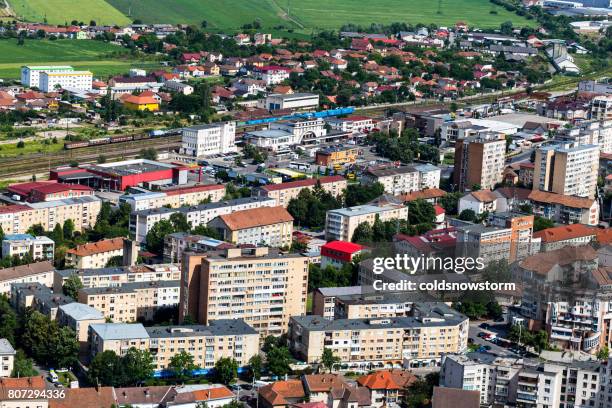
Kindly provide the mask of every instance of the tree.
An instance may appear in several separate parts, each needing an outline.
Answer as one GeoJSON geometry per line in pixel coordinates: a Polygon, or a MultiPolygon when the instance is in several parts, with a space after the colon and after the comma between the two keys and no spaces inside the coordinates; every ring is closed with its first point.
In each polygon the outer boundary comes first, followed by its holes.
{"type": "Polygon", "coordinates": [[[110,350],[107,350],[100,353],[96,354],[91,363],[89,369],[89,381],[93,384],[99,384],[105,386],[121,386],[124,378],[123,367],[120,359],[114,351],[110,350]]]}
{"type": "Polygon", "coordinates": [[[532,345],[536,350],[539,355],[543,349],[544,350],[549,347],[548,346],[548,334],[545,330],[540,330],[533,336],[532,345]]]}
{"type": "Polygon", "coordinates": [[[334,366],[339,364],[341,361],[340,357],[334,355],[332,350],[328,348],[324,348],[323,351],[321,359],[321,363],[322,363],[324,367],[328,369],[331,374],[332,371],[334,366]]]}
{"type": "Polygon", "coordinates": [[[14,346],[16,346],[16,333],[18,326],[18,322],[17,315],[15,311],[10,305],[6,295],[0,295],[0,338],[5,338],[14,346]]]}
{"type": "Polygon", "coordinates": [[[554,227],[554,222],[551,220],[543,217],[537,216],[535,216],[534,221],[534,226],[533,228],[534,232],[554,227]]]}
{"type": "Polygon", "coordinates": [[[11,377],[30,377],[38,375],[38,372],[34,368],[32,359],[28,358],[22,350],[18,350],[15,356],[11,377]]]}
{"type": "Polygon", "coordinates": [[[63,235],[65,240],[71,240],[73,237],[75,229],[75,225],[73,220],[69,218],[64,221],[63,226],[63,235]]]}
{"type": "Polygon", "coordinates": [[[603,346],[598,352],[597,355],[597,359],[607,361],[609,357],[609,349],[607,346],[603,346]]]}
{"type": "Polygon", "coordinates": [[[54,336],[49,341],[49,361],[55,364],[59,367],[73,367],[78,362],[79,344],[75,331],[68,326],[58,327],[57,322],[53,321],[50,324],[50,335],[54,336]]]}
{"type": "Polygon", "coordinates": [[[155,367],[154,359],[148,350],[139,350],[133,347],[131,347],[121,359],[122,370],[125,376],[126,384],[124,385],[138,385],[151,378],[152,378],[155,367]]]}
{"type": "Polygon", "coordinates": [[[413,225],[420,224],[428,224],[433,227],[433,224],[435,220],[435,210],[432,204],[422,199],[418,199],[413,201],[409,202],[408,207],[409,211],[408,216],[409,223],[413,225]]]}
{"type": "Polygon", "coordinates": [[[228,385],[237,377],[238,362],[232,358],[227,357],[221,358],[215,363],[215,376],[217,380],[223,384],[228,385]]]}
{"type": "Polygon", "coordinates": [[[145,148],[141,150],[140,151],[139,156],[140,158],[153,161],[157,159],[157,150],[154,148],[145,148]]]}
{"type": "Polygon", "coordinates": [[[476,222],[478,218],[474,210],[470,209],[464,209],[459,215],[458,217],[460,220],[472,222],[476,222]]]}
{"type": "Polygon", "coordinates": [[[207,225],[203,224],[201,224],[192,229],[192,233],[198,235],[206,236],[215,239],[220,239],[222,238],[218,231],[216,229],[208,227],[207,225]]]}
{"type": "Polygon", "coordinates": [[[146,235],[146,245],[149,251],[158,254],[162,254],[163,250],[164,242],[164,238],[168,235],[175,232],[174,226],[170,220],[161,220],[156,222],[146,235]]]}
{"type": "Polygon", "coordinates": [[[76,300],[78,299],[78,291],[84,287],[84,286],[80,278],[77,274],[73,274],[66,279],[62,287],[62,292],[63,290],[64,295],[68,296],[76,300]]]}
{"type": "Polygon", "coordinates": [[[351,240],[353,242],[372,242],[373,233],[372,228],[368,222],[362,222],[356,227],[353,233],[351,240]]]}
{"type": "Polygon", "coordinates": [[[487,314],[490,318],[497,319],[503,316],[503,311],[501,306],[496,301],[492,301],[488,303],[487,302],[486,308],[487,310],[487,314]]]}
{"type": "Polygon", "coordinates": [[[194,358],[193,355],[185,351],[181,351],[173,356],[170,360],[168,367],[173,373],[175,377],[180,380],[184,380],[191,377],[193,370],[198,369],[194,362],[194,358]]]}
{"type": "Polygon", "coordinates": [[[446,213],[450,215],[457,214],[458,210],[458,202],[462,195],[460,192],[455,192],[451,193],[447,193],[439,199],[438,203],[444,208],[446,213]]]}
{"type": "Polygon", "coordinates": [[[267,367],[269,371],[275,375],[280,377],[286,375],[291,371],[290,366],[292,359],[291,355],[287,347],[276,347],[271,349],[267,354],[267,367]]]}
{"type": "Polygon", "coordinates": [[[5,234],[3,230],[2,226],[0,226],[0,243],[3,239],[4,241],[5,234]]]}
{"type": "Polygon", "coordinates": [[[24,316],[24,322],[23,333],[21,337],[21,344],[24,349],[28,350],[35,360],[42,363],[49,363],[49,343],[52,339],[53,333],[49,333],[49,318],[37,311],[29,309],[26,312],[24,316]]]}
{"type": "Polygon", "coordinates": [[[348,186],[345,192],[345,205],[348,207],[365,204],[381,196],[384,192],[384,187],[381,183],[377,182],[372,184],[366,185],[356,184],[352,184],[348,186]]]}
{"type": "Polygon", "coordinates": [[[175,212],[170,217],[170,221],[172,224],[174,232],[189,232],[191,229],[191,223],[189,222],[184,214],[180,212],[175,212]]]}
{"type": "Polygon", "coordinates": [[[260,379],[263,366],[262,358],[259,354],[255,354],[250,358],[248,363],[249,367],[249,372],[252,379],[258,380],[260,379]]]}
{"type": "Polygon", "coordinates": [[[57,246],[59,246],[63,245],[64,241],[64,234],[62,226],[60,223],[57,223],[54,228],[49,237],[55,242],[57,248],[57,246]]]}

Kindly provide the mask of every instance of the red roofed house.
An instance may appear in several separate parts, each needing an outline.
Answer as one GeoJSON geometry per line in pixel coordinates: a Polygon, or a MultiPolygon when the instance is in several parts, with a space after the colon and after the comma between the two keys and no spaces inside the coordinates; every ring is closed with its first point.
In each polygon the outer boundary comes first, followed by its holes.
{"type": "Polygon", "coordinates": [[[541,251],[546,252],[562,248],[566,246],[579,246],[588,244],[594,240],[595,241],[597,229],[593,227],[582,224],[574,224],[570,225],[563,225],[558,227],[548,228],[540,231],[534,232],[533,237],[534,239],[541,238],[541,251]]]}
{"type": "Polygon", "coordinates": [[[439,205],[434,205],[435,216],[435,220],[436,228],[443,228],[445,225],[445,212],[444,208],[439,205]]]}
{"type": "Polygon", "coordinates": [[[159,111],[159,103],[154,97],[150,96],[141,96],[129,95],[122,99],[124,107],[129,110],[142,111],[159,111]]]}
{"type": "Polygon", "coordinates": [[[44,181],[42,182],[33,182],[16,184],[10,185],[7,189],[10,195],[18,196],[20,201],[35,202],[52,201],[64,199],[94,195],[94,189],[85,185],[73,184],[63,184],[56,181],[44,181]]]}
{"type": "Polygon", "coordinates": [[[265,81],[267,86],[274,85],[278,84],[289,78],[291,70],[290,68],[276,65],[270,65],[257,68],[256,71],[258,75],[258,79],[261,79],[265,81]]]}
{"type": "Polygon", "coordinates": [[[368,52],[373,50],[373,47],[369,40],[365,38],[354,38],[351,43],[351,47],[349,47],[353,50],[362,51],[368,51],[368,52]]]}
{"type": "Polygon", "coordinates": [[[286,408],[290,405],[300,402],[305,398],[304,388],[300,380],[289,380],[285,381],[278,381],[260,388],[258,394],[258,406],[262,408],[286,408]]]}
{"type": "Polygon", "coordinates": [[[417,377],[408,371],[398,370],[385,370],[375,372],[369,375],[363,376],[357,379],[358,384],[371,390],[371,406],[376,408],[384,406],[399,404],[406,388],[407,388],[417,380],[417,377]]]}
{"type": "Polygon", "coordinates": [[[331,241],[321,247],[321,267],[324,268],[330,266],[341,268],[344,264],[352,262],[354,257],[362,253],[362,252],[368,248],[358,244],[345,241],[331,241]]]}

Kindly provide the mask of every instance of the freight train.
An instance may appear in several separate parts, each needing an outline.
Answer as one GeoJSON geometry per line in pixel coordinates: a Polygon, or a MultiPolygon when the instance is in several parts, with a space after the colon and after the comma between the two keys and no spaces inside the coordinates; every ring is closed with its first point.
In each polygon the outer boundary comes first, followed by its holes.
{"type": "Polygon", "coordinates": [[[181,134],[182,128],[176,128],[178,129],[157,130],[153,130],[147,133],[136,134],[132,135],[119,135],[73,142],[65,142],[64,149],[69,150],[80,148],[111,144],[146,139],[165,137],[181,134]]]}

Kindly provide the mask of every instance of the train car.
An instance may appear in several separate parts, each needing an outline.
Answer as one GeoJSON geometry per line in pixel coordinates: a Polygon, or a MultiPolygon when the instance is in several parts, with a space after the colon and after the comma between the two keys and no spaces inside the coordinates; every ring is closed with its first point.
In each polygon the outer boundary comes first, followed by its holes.
{"type": "Polygon", "coordinates": [[[118,135],[116,136],[112,136],[110,139],[110,143],[117,143],[129,141],[133,140],[133,136],[131,135],[118,135]]]}
{"type": "Polygon", "coordinates": [[[109,137],[104,137],[106,138],[90,139],[89,142],[89,146],[94,146],[99,145],[108,144],[111,142],[111,138],[109,137]]]}
{"type": "Polygon", "coordinates": [[[68,150],[85,147],[89,146],[89,141],[78,141],[74,142],[68,142],[64,143],[64,149],[68,150]]]}

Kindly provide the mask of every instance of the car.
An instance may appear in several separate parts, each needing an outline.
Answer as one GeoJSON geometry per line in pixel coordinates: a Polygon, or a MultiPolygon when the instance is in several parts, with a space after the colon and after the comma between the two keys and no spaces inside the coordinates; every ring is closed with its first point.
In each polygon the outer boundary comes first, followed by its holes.
{"type": "Polygon", "coordinates": [[[484,332],[480,331],[482,332],[479,332],[477,336],[481,338],[486,338],[484,337],[488,336],[488,333],[484,332]]]}
{"type": "Polygon", "coordinates": [[[468,343],[474,343],[474,339],[470,337],[469,339],[468,337],[468,343]]]}
{"type": "Polygon", "coordinates": [[[249,396],[245,395],[242,396],[238,399],[243,402],[247,402],[250,398],[249,396]]]}
{"type": "Polygon", "coordinates": [[[232,391],[239,391],[241,389],[240,385],[236,384],[234,384],[229,387],[232,391]]]}
{"type": "Polygon", "coordinates": [[[487,323],[481,323],[479,326],[479,327],[485,329],[487,329],[491,326],[487,323]]]}
{"type": "Polygon", "coordinates": [[[242,389],[247,390],[252,390],[253,388],[254,387],[250,384],[242,384],[241,387],[242,389]]]}
{"type": "Polygon", "coordinates": [[[483,348],[488,351],[492,349],[492,347],[488,345],[484,345],[483,348]]]}

